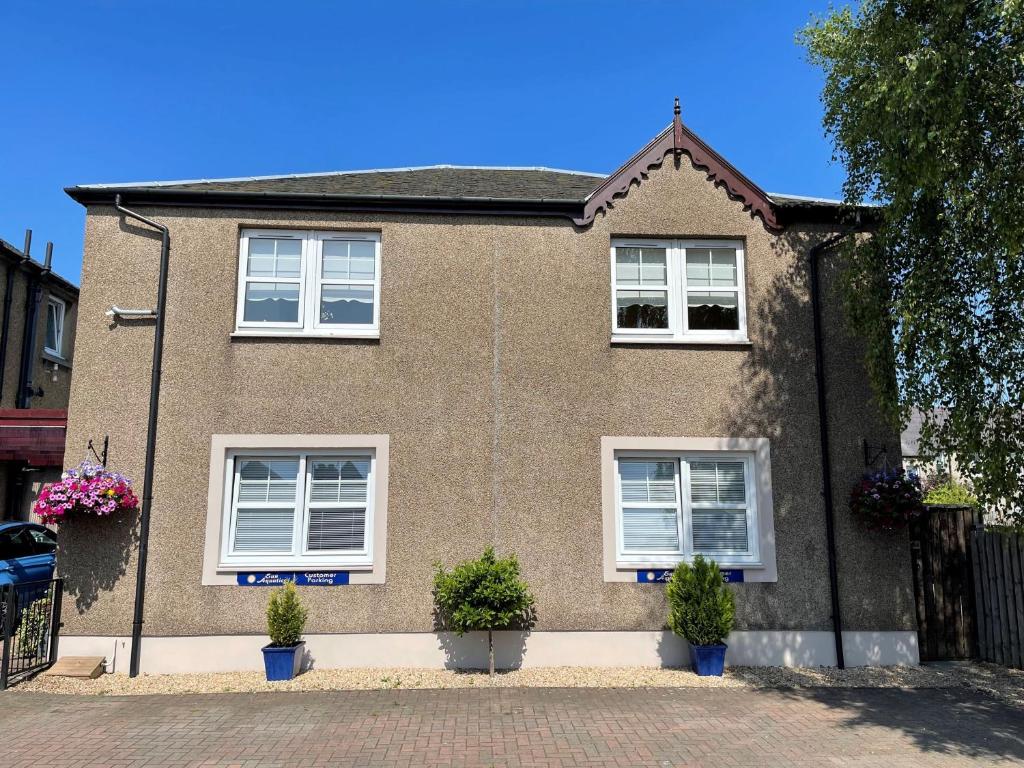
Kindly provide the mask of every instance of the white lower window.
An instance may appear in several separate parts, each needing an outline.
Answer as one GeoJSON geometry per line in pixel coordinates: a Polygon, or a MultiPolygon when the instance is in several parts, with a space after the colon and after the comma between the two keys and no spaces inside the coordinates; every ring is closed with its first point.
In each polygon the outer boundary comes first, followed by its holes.
{"type": "Polygon", "coordinates": [[[622,452],[615,455],[617,562],[627,564],[670,567],[699,553],[724,566],[755,564],[759,562],[758,527],[753,455],[740,453],[655,455],[647,452],[622,452]]]}
{"type": "Polygon", "coordinates": [[[228,453],[225,471],[225,501],[221,561],[222,565],[261,568],[313,567],[337,567],[372,564],[373,498],[375,462],[374,451],[228,453]]]}

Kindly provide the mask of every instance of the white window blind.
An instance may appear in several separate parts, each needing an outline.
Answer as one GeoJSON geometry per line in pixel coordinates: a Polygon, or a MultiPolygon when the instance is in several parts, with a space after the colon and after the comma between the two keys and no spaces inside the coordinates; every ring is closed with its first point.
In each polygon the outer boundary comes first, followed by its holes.
{"type": "Polygon", "coordinates": [[[229,464],[232,479],[230,496],[226,504],[226,546],[221,558],[224,562],[267,568],[356,564],[371,563],[373,542],[367,537],[372,528],[374,458],[372,453],[350,453],[331,455],[313,455],[296,452],[292,455],[272,456],[230,455],[229,464]]]}
{"type": "Polygon", "coordinates": [[[677,464],[671,461],[622,460],[619,467],[622,507],[623,546],[626,551],[676,552],[679,548],[680,534],[678,525],[679,515],[677,464]]]}
{"type": "Polygon", "coordinates": [[[612,247],[613,340],[653,341],[746,341],[746,323],[743,267],[744,253],[742,243],[729,241],[690,241],[686,240],[652,241],[615,240],[612,247]]]}
{"type": "Polygon", "coordinates": [[[307,535],[307,549],[311,551],[360,550],[364,547],[367,496],[370,462],[368,458],[352,459],[316,459],[312,461],[309,520],[307,535]]]}
{"type": "Polygon", "coordinates": [[[244,230],[241,239],[236,333],[280,333],[349,336],[376,336],[379,328],[380,259],[380,237],[375,233],[269,230],[244,230]]]}
{"type": "Polygon", "coordinates": [[[678,560],[700,553],[712,558],[721,564],[739,564],[756,561],[758,552],[756,513],[752,490],[753,456],[737,455],[714,457],[679,455],[675,456],[637,457],[623,455],[616,458],[619,559],[640,562],[678,560]]]}

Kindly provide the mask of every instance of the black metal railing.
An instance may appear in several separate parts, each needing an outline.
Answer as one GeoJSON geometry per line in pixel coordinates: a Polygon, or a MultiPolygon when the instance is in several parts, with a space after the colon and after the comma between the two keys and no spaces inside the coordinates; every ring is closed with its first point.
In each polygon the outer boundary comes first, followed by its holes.
{"type": "Polygon", "coordinates": [[[56,660],[57,654],[63,582],[59,579],[0,586],[0,628],[2,632],[2,659],[0,663],[0,690],[6,689],[8,685],[22,678],[49,668],[56,660]]]}

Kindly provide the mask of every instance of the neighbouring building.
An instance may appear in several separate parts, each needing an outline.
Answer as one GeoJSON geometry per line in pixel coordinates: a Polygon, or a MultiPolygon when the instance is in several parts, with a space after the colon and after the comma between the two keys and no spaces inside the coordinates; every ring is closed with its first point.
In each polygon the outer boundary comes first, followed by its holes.
{"type": "Polygon", "coordinates": [[[78,288],[51,270],[52,245],[48,243],[45,262],[41,263],[31,258],[31,232],[27,232],[22,251],[0,239],[0,520],[25,520],[30,518],[32,505],[43,484],[59,478],[64,461],[65,436],[75,334],[78,288]]]}
{"type": "MultiPolygon", "coordinates": [[[[435,633],[431,590],[433,565],[478,556],[487,544],[517,554],[536,597],[537,621],[531,633],[501,633],[498,665],[667,664],[686,660],[684,644],[665,631],[666,603],[660,581],[673,565],[699,551],[715,558],[735,584],[737,619],[729,663],[829,665],[836,662],[809,267],[811,248],[848,229],[847,212],[835,202],[764,193],[676,119],[612,175],[534,168],[445,166],[236,179],[76,186],[67,192],[86,209],[81,315],[69,430],[71,446],[108,433],[113,466],[142,484],[154,326],[141,319],[110,323],[108,309],[155,306],[160,236],[114,209],[114,200],[170,228],[170,264],[141,669],[149,672],[260,668],[267,584],[294,576],[309,610],[308,650],[316,666],[485,665],[485,641],[435,633]]],[[[823,366],[830,440],[838,583],[846,660],[852,664],[918,661],[907,539],[867,532],[849,518],[846,496],[863,471],[863,442],[896,444],[872,401],[858,340],[847,334],[833,283],[838,266],[832,254],[821,257],[823,366]]],[[[132,624],[137,549],[132,519],[70,520],[62,534],[57,566],[67,581],[62,653],[105,655],[124,670],[132,624]]]]}

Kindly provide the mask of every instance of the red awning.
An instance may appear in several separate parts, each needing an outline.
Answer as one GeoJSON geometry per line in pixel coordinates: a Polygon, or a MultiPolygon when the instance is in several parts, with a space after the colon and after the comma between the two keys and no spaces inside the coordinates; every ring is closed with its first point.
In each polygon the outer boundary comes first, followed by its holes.
{"type": "Polygon", "coordinates": [[[51,466],[62,467],[63,461],[67,419],[67,411],[56,409],[0,409],[0,461],[20,461],[36,466],[51,466]]]}

